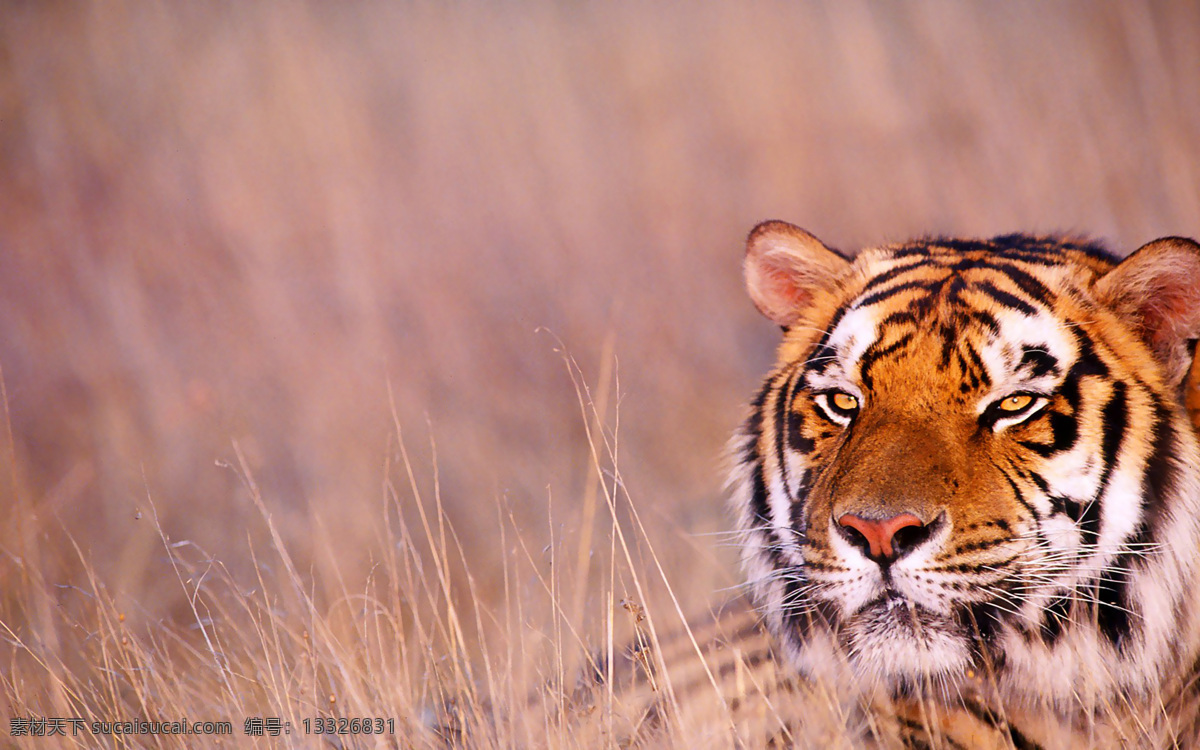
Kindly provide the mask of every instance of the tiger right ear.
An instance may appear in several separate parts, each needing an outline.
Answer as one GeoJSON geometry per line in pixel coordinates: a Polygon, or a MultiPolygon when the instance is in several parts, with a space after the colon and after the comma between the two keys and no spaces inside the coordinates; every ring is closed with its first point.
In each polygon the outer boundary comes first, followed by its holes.
{"type": "Polygon", "coordinates": [[[819,290],[832,288],[850,267],[850,263],[803,229],[781,221],[767,221],[756,226],[748,236],[744,270],[748,292],[757,308],[768,318],[784,327],[794,324],[819,290]]]}
{"type": "Polygon", "coordinates": [[[1101,300],[1134,325],[1165,367],[1169,381],[1176,386],[1181,382],[1192,363],[1188,342],[1200,338],[1200,245],[1188,238],[1167,237],[1146,244],[1130,255],[1096,282],[1095,289],[1101,300]]]}

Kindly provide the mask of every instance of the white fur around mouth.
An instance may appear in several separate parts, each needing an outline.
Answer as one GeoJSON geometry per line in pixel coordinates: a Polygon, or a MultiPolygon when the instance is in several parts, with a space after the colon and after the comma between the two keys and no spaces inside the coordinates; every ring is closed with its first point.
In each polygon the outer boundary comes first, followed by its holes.
{"type": "Polygon", "coordinates": [[[889,593],[885,598],[867,607],[847,624],[847,630],[857,672],[872,678],[897,679],[915,675],[933,676],[950,674],[967,666],[969,657],[967,643],[951,621],[925,610],[899,594],[889,593]]]}

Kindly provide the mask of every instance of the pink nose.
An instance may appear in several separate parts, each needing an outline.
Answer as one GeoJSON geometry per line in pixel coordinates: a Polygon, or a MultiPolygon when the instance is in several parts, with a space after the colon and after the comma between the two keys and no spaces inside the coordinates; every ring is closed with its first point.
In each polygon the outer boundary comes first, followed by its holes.
{"type": "Polygon", "coordinates": [[[923,527],[924,525],[917,517],[909,513],[903,513],[890,518],[879,520],[866,519],[850,514],[843,515],[838,520],[838,524],[856,530],[868,542],[870,558],[890,559],[895,556],[892,539],[899,530],[910,527],[923,527]]]}

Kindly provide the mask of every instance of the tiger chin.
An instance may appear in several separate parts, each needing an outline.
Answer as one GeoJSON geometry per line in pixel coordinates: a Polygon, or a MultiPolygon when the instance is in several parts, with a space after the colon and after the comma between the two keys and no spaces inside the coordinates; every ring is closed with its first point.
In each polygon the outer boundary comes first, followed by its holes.
{"type": "Polygon", "coordinates": [[[1011,234],[983,241],[934,238],[867,249],[847,259],[796,226],[774,221],[758,225],[749,236],[744,267],[748,292],[759,310],[784,330],[776,363],[732,443],[735,464],[730,483],[742,539],[749,590],[787,663],[802,675],[914,705],[927,700],[952,711],[966,706],[1004,730],[1002,747],[1083,742],[1097,746],[1193,746],[1200,741],[1196,699],[1200,657],[1200,449],[1192,416],[1197,410],[1195,343],[1200,334],[1200,244],[1177,236],[1156,240],[1119,261],[1094,242],[1011,234]]]}

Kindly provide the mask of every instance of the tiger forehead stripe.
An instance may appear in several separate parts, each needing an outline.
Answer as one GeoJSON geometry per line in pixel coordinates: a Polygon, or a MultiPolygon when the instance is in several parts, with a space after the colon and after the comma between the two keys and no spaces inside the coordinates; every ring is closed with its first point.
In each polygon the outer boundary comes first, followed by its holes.
{"type": "MultiPolygon", "coordinates": [[[[961,392],[990,384],[992,377],[970,342],[961,338],[963,324],[977,326],[984,334],[984,343],[1001,335],[1000,315],[1037,319],[1053,311],[1054,293],[1025,266],[1025,258],[982,254],[976,244],[964,246],[973,253],[963,257],[963,247],[921,246],[923,256],[914,260],[915,248],[902,248],[876,261],[885,268],[868,280],[856,296],[833,316],[829,331],[812,350],[805,368],[821,375],[838,363],[830,378],[809,378],[808,385],[832,387],[832,381],[857,365],[864,385],[870,388],[873,381],[871,371],[878,361],[903,350],[912,338],[887,336],[888,329],[907,330],[915,323],[922,327],[927,321],[937,321],[932,329],[942,337],[940,368],[956,361],[965,377],[961,392]],[[854,341],[853,349],[844,345],[854,341]]],[[[1030,377],[1060,373],[1056,357],[1048,352],[1043,356],[1031,351],[1025,366],[1030,377]]]]}
{"type": "Polygon", "coordinates": [[[1016,369],[1020,370],[1027,369],[1029,377],[1036,377],[1046,374],[1058,374],[1060,370],[1057,358],[1052,355],[1044,345],[1037,347],[1026,345],[1022,347],[1022,357],[1016,369]]]}
{"type": "Polygon", "coordinates": [[[909,248],[894,251],[892,258],[902,257],[905,261],[877,275],[865,284],[858,297],[851,304],[851,309],[874,306],[909,291],[918,293],[916,299],[910,301],[907,310],[915,313],[924,307],[923,300],[933,296],[942,296],[947,303],[963,307],[970,307],[962,297],[963,292],[974,292],[985,296],[998,305],[1030,315],[1036,314],[1038,307],[1050,307],[1054,293],[1029,271],[1019,266],[1026,260],[1002,256],[998,257],[977,252],[966,257],[956,254],[937,253],[937,247],[920,247],[927,256],[914,262],[908,254],[914,250],[909,248]]]}

